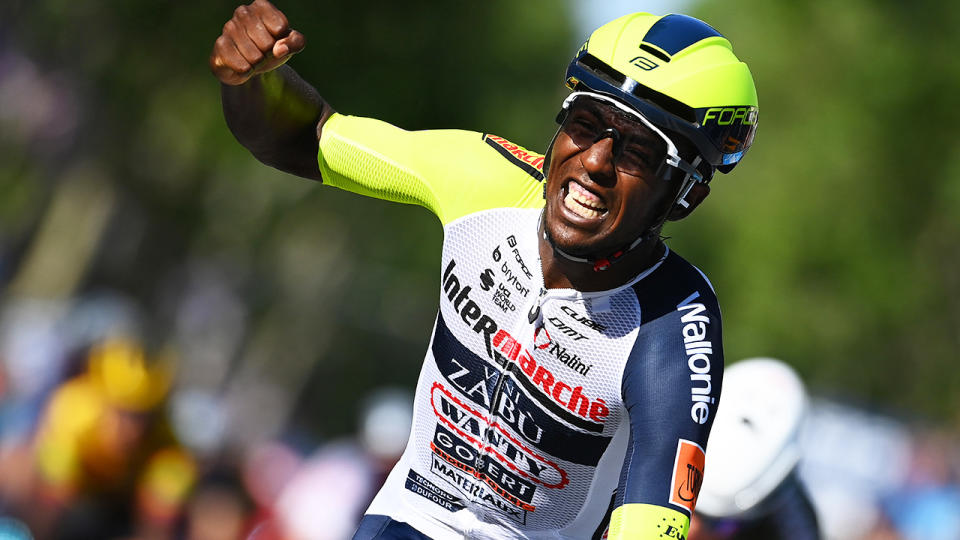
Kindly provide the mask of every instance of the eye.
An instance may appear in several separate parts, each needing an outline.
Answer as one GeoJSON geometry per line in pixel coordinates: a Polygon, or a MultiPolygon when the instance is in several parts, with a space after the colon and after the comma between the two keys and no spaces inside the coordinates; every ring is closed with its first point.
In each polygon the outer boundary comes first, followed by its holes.
{"type": "Polygon", "coordinates": [[[564,130],[578,146],[582,147],[590,145],[600,130],[598,121],[590,115],[582,112],[571,114],[571,116],[564,125],[564,130]]]}
{"type": "Polygon", "coordinates": [[[644,168],[649,168],[654,160],[649,149],[644,146],[636,145],[627,145],[622,150],[621,159],[625,164],[627,163],[644,168]]]}
{"type": "Polygon", "coordinates": [[[577,130],[594,133],[598,132],[597,122],[593,119],[587,116],[579,115],[581,116],[574,117],[571,122],[571,127],[577,130]]]}

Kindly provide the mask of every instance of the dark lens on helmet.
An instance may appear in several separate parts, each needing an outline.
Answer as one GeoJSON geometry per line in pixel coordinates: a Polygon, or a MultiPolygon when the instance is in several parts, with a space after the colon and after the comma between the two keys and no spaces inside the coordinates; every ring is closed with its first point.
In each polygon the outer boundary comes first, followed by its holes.
{"type": "Polygon", "coordinates": [[[701,130],[721,153],[721,161],[723,165],[735,164],[752,143],[758,122],[758,108],[750,106],[740,106],[738,107],[719,107],[707,108],[698,110],[699,122],[702,126],[701,130]]]}

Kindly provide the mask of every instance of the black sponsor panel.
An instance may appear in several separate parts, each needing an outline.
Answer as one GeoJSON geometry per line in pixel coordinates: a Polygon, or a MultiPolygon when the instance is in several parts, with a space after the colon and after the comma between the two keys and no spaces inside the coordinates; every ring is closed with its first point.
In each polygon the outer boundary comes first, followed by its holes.
{"type": "Polygon", "coordinates": [[[574,430],[544,411],[545,407],[574,425],[589,424],[589,429],[594,430],[594,424],[574,415],[548,399],[534,401],[529,396],[542,397],[539,392],[520,370],[518,366],[496,352],[497,361],[513,375],[504,380],[499,394],[495,391],[502,372],[481,357],[473,353],[457,340],[446,325],[442,316],[438,315],[432,350],[438,369],[449,384],[485,411],[491,411],[501,423],[509,426],[533,447],[557,458],[582,465],[596,466],[612,438],[574,430]],[[517,382],[527,391],[520,391],[517,382]]]}
{"type": "MultiPolygon", "coordinates": [[[[530,505],[536,488],[534,484],[514,474],[493,460],[489,459],[479,459],[479,453],[476,448],[442,426],[437,425],[433,442],[433,450],[446,461],[481,481],[491,488],[502,497],[518,506],[523,504],[530,505]]],[[[470,495],[476,496],[479,491],[475,490],[470,495]]]]}
{"type": "Polygon", "coordinates": [[[405,488],[410,491],[433,502],[449,511],[453,512],[464,509],[465,506],[460,498],[448,493],[437,486],[411,469],[408,472],[408,476],[405,483],[405,488]]]}

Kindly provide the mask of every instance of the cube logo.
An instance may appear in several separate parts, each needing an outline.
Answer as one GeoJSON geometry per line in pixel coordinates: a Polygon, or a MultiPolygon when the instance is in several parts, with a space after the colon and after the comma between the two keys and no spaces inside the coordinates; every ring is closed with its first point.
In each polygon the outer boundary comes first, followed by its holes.
{"type": "Polygon", "coordinates": [[[698,494],[702,485],[705,459],[705,452],[697,443],[683,439],[679,439],[673,471],[669,502],[693,512],[698,494]]]}

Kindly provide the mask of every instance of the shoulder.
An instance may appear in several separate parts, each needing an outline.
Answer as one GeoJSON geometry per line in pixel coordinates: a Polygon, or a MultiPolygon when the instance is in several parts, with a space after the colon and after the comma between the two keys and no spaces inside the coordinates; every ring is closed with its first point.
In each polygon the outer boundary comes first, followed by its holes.
{"type": "Polygon", "coordinates": [[[499,207],[534,207],[542,205],[543,157],[501,137],[472,131],[447,129],[408,131],[376,119],[336,115],[327,120],[321,136],[318,158],[325,183],[364,194],[401,202],[411,202],[425,206],[435,213],[446,224],[460,217],[481,210],[499,207]]]}
{"type": "Polygon", "coordinates": [[[330,117],[324,125],[320,142],[321,152],[332,151],[337,144],[348,144],[355,151],[367,151],[390,157],[392,148],[403,151],[405,157],[413,154],[420,159],[440,165],[449,165],[465,172],[476,171],[488,174],[492,172],[513,177],[515,181],[543,182],[543,155],[525,148],[497,135],[457,129],[437,129],[409,131],[378,119],[345,115],[337,113],[330,117]]]}
{"type": "Polygon", "coordinates": [[[686,390],[674,393],[672,399],[655,391],[664,402],[690,402],[692,394],[706,396],[703,400],[692,399],[691,417],[703,424],[710,415],[713,401],[719,398],[719,389],[723,366],[722,335],[720,312],[715,293],[707,277],[695,267],[672,251],[656,269],[632,286],[640,307],[640,326],[624,372],[623,387],[626,400],[629,394],[634,398],[646,399],[650,385],[665,385],[686,390]]]}
{"type": "Polygon", "coordinates": [[[707,312],[718,320],[720,316],[719,304],[712,284],[703,272],[673,251],[669,251],[664,260],[651,272],[631,286],[639,304],[641,325],[651,322],[673,313],[682,318],[684,312],[707,312]]]}
{"type": "Polygon", "coordinates": [[[483,142],[495,151],[510,164],[524,172],[528,176],[539,182],[544,180],[543,166],[544,162],[544,155],[534,152],[496,135],[484,133],[482,137],[483,142]]]}

